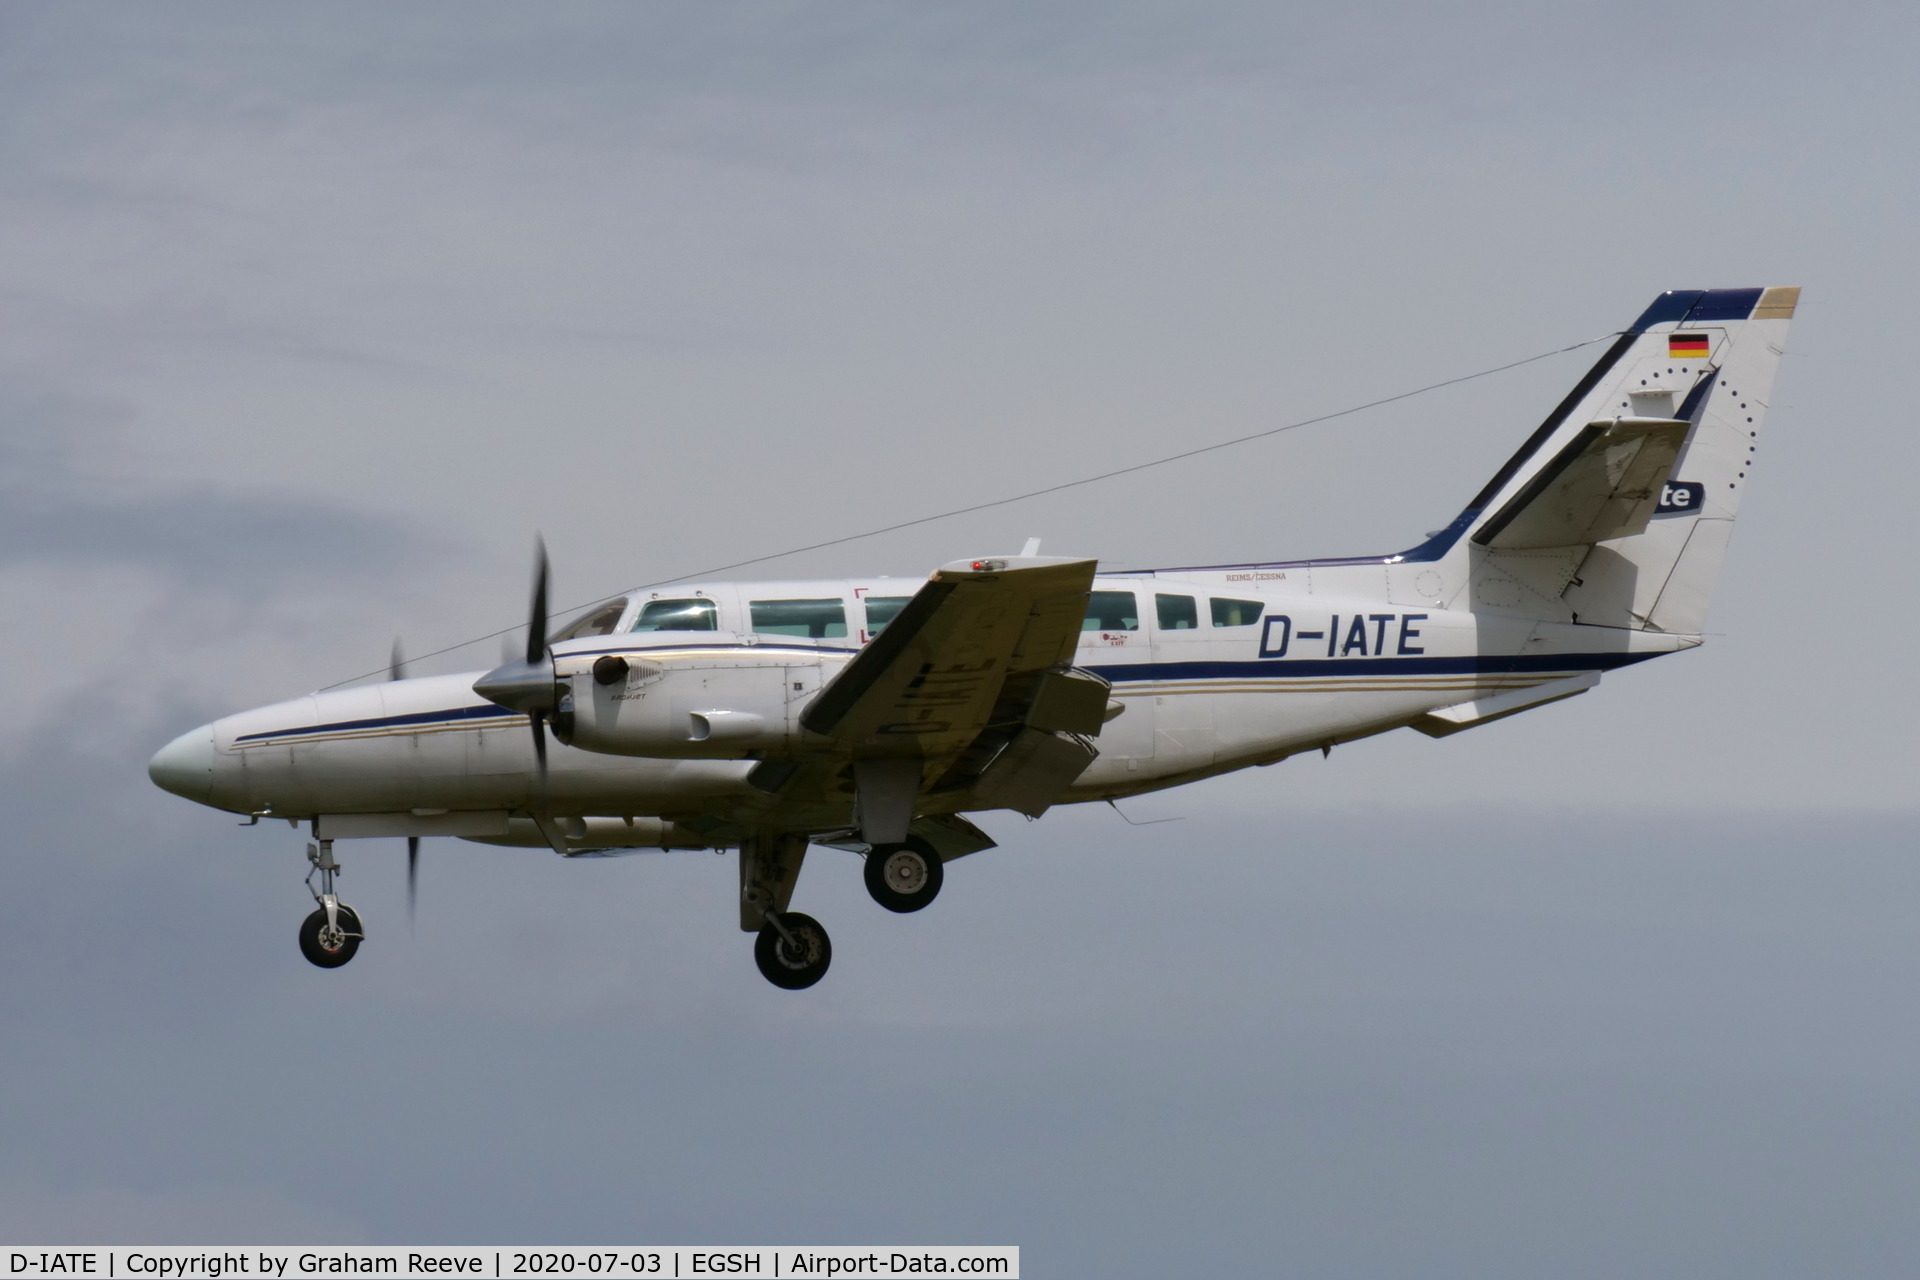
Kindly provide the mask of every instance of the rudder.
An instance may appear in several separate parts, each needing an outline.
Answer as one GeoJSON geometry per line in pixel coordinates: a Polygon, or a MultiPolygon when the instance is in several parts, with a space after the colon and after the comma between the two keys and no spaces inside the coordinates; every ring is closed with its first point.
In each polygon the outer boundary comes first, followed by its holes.
{"type": "Polygon", "coordinates": [[[1800,288],[1796,287],[1672,291],[1660,296],[1608,351],[1448,530],[1456,540],[1437,556],[1407,553],[1406,559],[1451,559],[1474,608],[1592,625],[1697,635],[1704,627],[1708,601],[1726,551],[1800,288]]]}

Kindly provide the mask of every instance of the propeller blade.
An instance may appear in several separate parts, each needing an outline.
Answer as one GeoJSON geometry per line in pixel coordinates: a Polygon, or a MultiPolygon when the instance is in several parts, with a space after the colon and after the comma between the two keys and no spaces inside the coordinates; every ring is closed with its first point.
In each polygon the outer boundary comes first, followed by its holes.
{"type": "Polygon", "coordinates": [[[391,651],[389,673],[389,681],[398,681],[406,679],[406,667],[400,638],[396,636],[391,651]]]}
{"type": "MultiPolygon", "coordinates": [[[[549,560],[543,538],[536,535],[536,569],[527,638],[526,662],[530,667],[545,662],[551,680],[552,665],[547,641],[548,623],[548,592],[550,572],[549,560]]],[[[543,796],[547,785],[547,745],[543,711],[534,709],[529,715],[543,796]]]]}
{"type": "Polygon", "coordinates": [[[540,662],[547,654],[549,562],[543,539],[536,537],[536,574],[530,614],[525,661],[530,665],[540,662]]]}
{"type": "Polygon", "coordinates": [[[409,922],[411,927],[415,917],[418,865],[421,839],[417,836],[409,836],[407,842],[407,899],[409,922]]]}
{"type": "Polygon", "coordinates": [[[527,715],[533,736],[543,803],[548,779],[548,758],[545,723],[548,716],[557,709],[558,698],[553,658],[547,642],[548,604],[550,566],[543,538],[536,538],[535,570],[524,661],[516,661],[511,657],[473,683],[473,691],[497,705],[527,715]]]}

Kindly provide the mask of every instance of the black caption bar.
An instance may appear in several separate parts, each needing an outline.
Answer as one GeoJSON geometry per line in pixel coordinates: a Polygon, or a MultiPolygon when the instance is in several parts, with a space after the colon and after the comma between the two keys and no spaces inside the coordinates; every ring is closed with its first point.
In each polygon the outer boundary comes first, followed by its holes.
{"type": "Polygon", "coordinates": [[[758,1280],[800,1278],[963,1276],[1019,1280],[1019,1247],[806,1246],[621,1247],[617,1248],[541,1247],[414,1248],[410,1247],[237,1248],[173,1246],[88,1248],[2,1247],[6,1268],[0,1280],[304,1280],[310,1277],[471,1277],[489,1280],[693,1280],[698,1277],[748,1277],[758,1280]]]}

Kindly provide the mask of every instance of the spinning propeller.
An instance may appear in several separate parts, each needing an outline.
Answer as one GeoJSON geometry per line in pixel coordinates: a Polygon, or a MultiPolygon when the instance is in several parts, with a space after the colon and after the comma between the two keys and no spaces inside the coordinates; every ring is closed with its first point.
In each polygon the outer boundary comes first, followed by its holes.
{"type": "MultiPolygon", "coordinates": [[[[417,895],[417,879],[420,844],[420,836],[408,836],[407,841],[407,896],[408,914],[410,925],[414,921],[417,895]]],[[[395,682],[406,679],[406,666],[400,638],[395,637],[390,655],[389,680],[395,682]]]]}
{"type": "Polygon", "coordinates": [[[480,678],[473,686],[474,692],[500,706],[529,716],[542,785],[546,783],[547,767],[546,723],[558,706],[555,671],[550,648],[547,643],[549,563],[543,541],[536,540],[536,567],[524,661],[509,661],[480,678]]]}

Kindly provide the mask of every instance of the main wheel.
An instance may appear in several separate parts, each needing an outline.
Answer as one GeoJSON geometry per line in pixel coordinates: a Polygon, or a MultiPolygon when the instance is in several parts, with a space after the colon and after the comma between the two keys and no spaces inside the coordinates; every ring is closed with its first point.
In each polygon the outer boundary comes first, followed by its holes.
{"type": "Polygon", "coordinates": [[[755,960],[763,976],[776,986],[793,991],[815,985],[825,974],[831,962],[831,943],[826,931],[817,921],[803,913],[789,912],[779,915],[780,924],[795,941],[793,946],[770,924],[763,926],[756,939],[754,950],[755,960]]]}
{"type": "Polygon", "coordinates": [[[866,887],[875,901],[889,910],[901,913],[916,912],[932,903],[943,885],[943,864],[938,854],[922,840],[910,837],[905,844],[876,846],[866,856],[864,876],[866,887]]]}
{"type": "Polygon", "coordinates": [[[315,966],[326,968],[340,967],[352,959],[362,940],[363,927],[358,916],[350,907],[339,905],[336,916],[338,928],[334,930],[327,929],[327,915],[324,908],[315,909],[303,922],[299,931],[299,946],[304,957],[315,966]]]}

